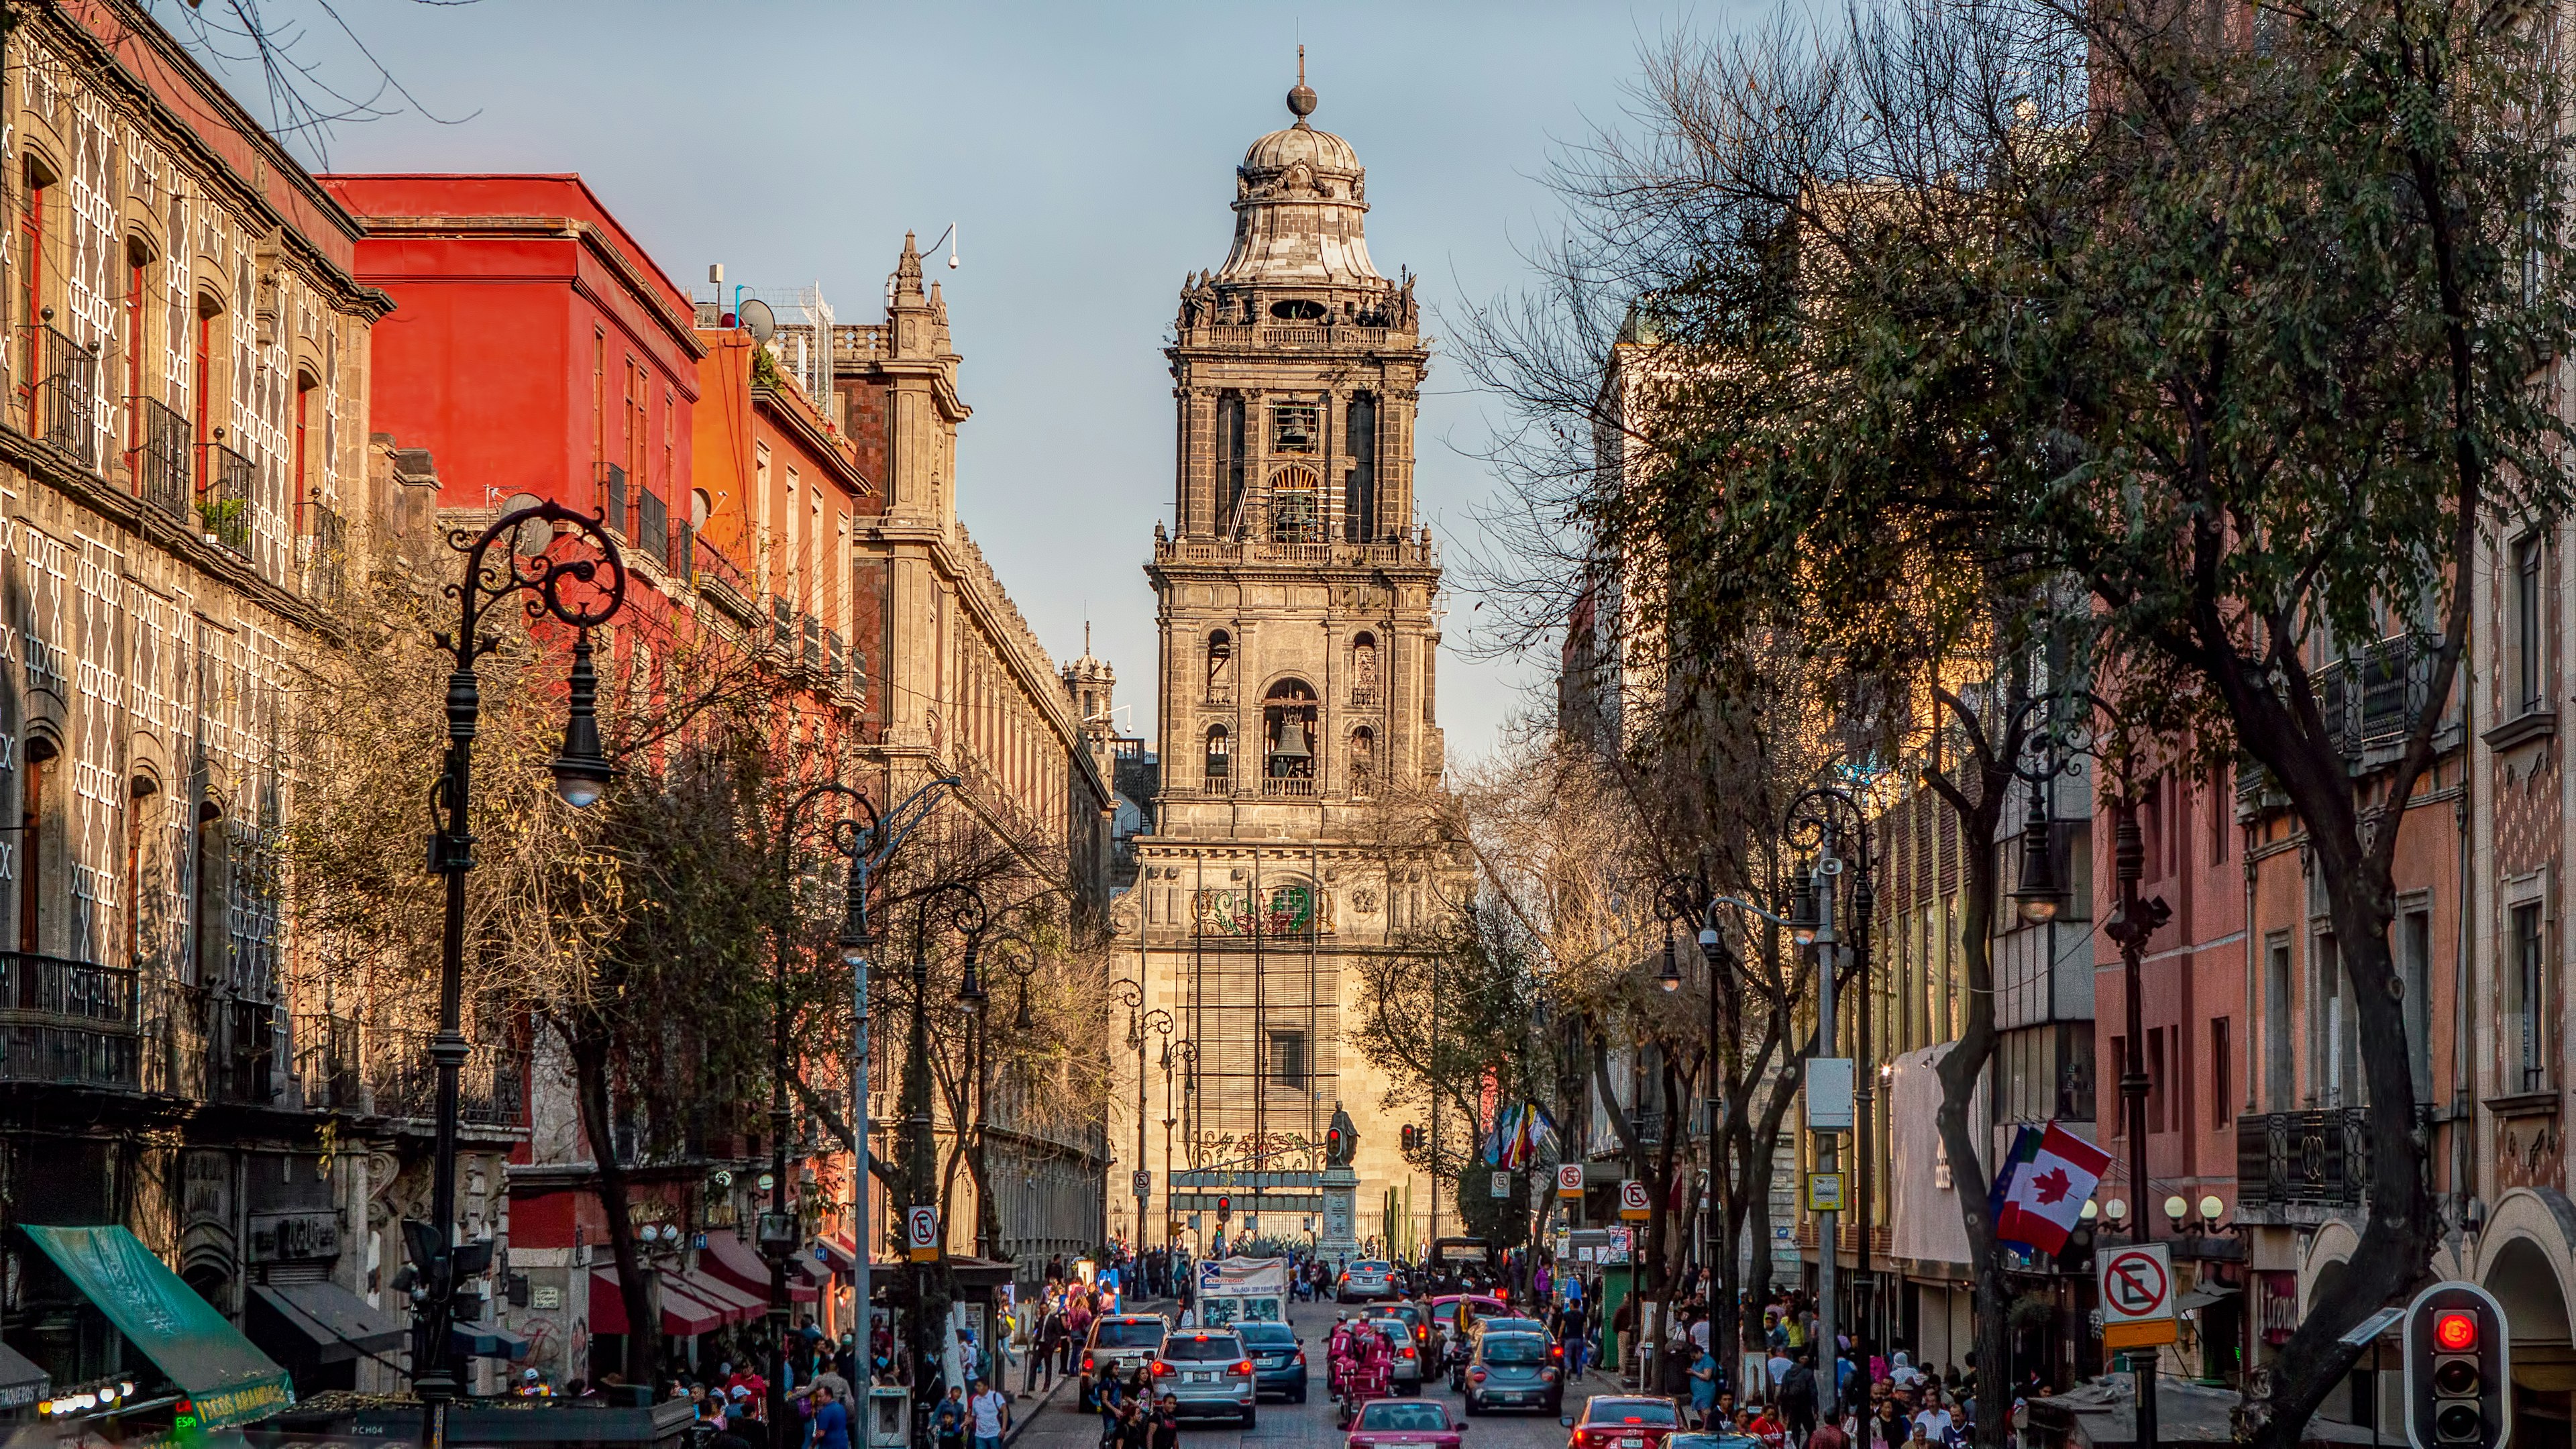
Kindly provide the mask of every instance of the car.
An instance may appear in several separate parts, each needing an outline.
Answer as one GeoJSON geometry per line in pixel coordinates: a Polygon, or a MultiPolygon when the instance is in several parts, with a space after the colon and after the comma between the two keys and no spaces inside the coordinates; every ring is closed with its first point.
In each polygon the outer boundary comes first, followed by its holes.
{"type": "Polygon", "coordinates": [[[1256,1392],[1276,1392],[1295,1404],[1307,1402],[1311,1374],[1301,1341],[1287,1324],[1272,1322],[1256,1322],[1239,1325],[1236,1331],[1242,1336],[1255,1367],[1256,1392]]]}
{"type": "Polygon", "coordinates": [[[1496,1332],[1483,1335],[1464,1371],[1464,1405],[1469,1415],[1504,1407],[1544,1408],[1551,1414],[1561,1413],[1563,1389],[1561,1368],[1551,1352],[1553,1345],[1540,1335],[1496,1332]]]}
{"type": "Polygon", "coordinates": [[[1664,1441],[1679,1430],[1680,1420],[1677,1404],[1671,1398],[1633,1395],[1595,1395],[1587,1399],[1579,1416],[1562,1416],[1560,1422],[1571,1430],[1567,1449],[1664,1449],[1664,1441]]]}
{"type": "MultiPolygon", "coordinates": [[[[1482,1339],[1490,1333],[1536,1335],[1544,1339],[1548,1336],[1543,1325],[1534,1319],[1512,1317],[1493,1316],[1473,1318],[1469,1326],[1467,1340],[1462,1351],[1451,1358],[1449,1367],[1450,1387],[1455,1391],[1465,1391],[1468,1363],[1482,1339]]],[[[1550,1357],[1561,1365],[1563,1360],[1562,1348],[1550,1342],[1550,1357]]]]}
{"type": "Polygon", "coordinates": [[[1763,1441],[1756,1437],[1730,1431],[1719,1433],[1677,1433],[1668,1438],[1664,1449],[1764,1449],[1763,1441]]]}
{"type": "Polygon", "coordinates": [[[1167,1334],[1150,1361],[1153,1392],[1172,1396],[1178,1417],[1236,1417],[1245,1429],[1257,1427],[1255,1368],[1240,1333],[1221,1331],[1192,1331],[1167,1334]]]}
{"type": "Polygon", "coordinates": [[[1381,1260],[1362,1260],[1349,1263],[1336,1281],[1336,1299],[1341,1302],[1367,1301],[1395,1295],[1392,1263],[1381,1260]]]}
{"type": "Polygon", "coordinates": [[[1394,1446],[1427,1446],[1431,1449],[1459,1449],[1466,1425],[1451,1419],[1444,1405],[1418,1400],[1376,1399],[1363,1404],[1346,1435],[1344,1449],[1390,1449],[1394,1446]]]}
{"type": "Polygon", "coordinates": [[[1388,1305],[1384,1312],[1405,1320],[1410,1338],[1418,1348],[1428,1347],[1430,1333],[1429,1320],[1421,1304],[1410,1299],[1400,1299],[1388,1305]]]}
{"type": "Polygon", "coordinates": [[[1117,1375],[1123,1382],[1136,1368],[1150,1362],[1172,1325],[1162,1315],[1136,1314],[1114,1314],[1095,1319],[1085,1340],[1080,1362],[1082,1379],[1078,1392],[1079,1408],[1086,1413],[1096,1409],[1089,1390],[1102,1363],[1114,1366],[1117,1375]]]}
{"type": "Polygon", "coordinates": [[[1391,1384],[1394,1393],[1404,1396],[1418,1395],[1422,1389],[1425,1377],[1423,1350],[1414,1337],[1411,1326],[1405,1319],[1391,1315],[1370,1317],[1368,1322],[1386,1336],[1393,1349],[1391,1384]]]}

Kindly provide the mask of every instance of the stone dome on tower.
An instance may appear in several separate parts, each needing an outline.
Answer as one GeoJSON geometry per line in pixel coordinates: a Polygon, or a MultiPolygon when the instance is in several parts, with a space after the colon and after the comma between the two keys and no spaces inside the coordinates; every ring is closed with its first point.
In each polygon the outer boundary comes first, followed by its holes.
{"type": "Polygon", "coordinates": [[[1294,124],[1258,138],[1247,150],[1238,172],[1235,239],[1230,254],[1214,279],[1219,284],[1270,284],[1374,287],[1385,283],[1369,259],[1364,236],[1365,174],[1351,145],[1338,135],[1313,127],[1308,119],[1319,103],[1315,92],[1305,84],[1301,52],[1299,82],[1286,98],[1294,124]]]}

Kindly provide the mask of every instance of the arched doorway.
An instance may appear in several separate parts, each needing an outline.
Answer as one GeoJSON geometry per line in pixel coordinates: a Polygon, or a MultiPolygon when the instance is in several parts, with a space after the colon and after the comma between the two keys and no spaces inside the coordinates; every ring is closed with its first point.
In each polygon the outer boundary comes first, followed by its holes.
{"type": "Polygon", "coordinates": [[[2576,1348],[2572,1348],[2564,1288],[2550,1254],[2533,1238],[2517,1234],[2493,1246],[2482,1267],[2481,1283],[2502,1305],[2510,1333],[2514,1442],[2518,1449],[2569,1449],[2571,1438],[2571,1390],[2576,1390],[2576,1348]]]}

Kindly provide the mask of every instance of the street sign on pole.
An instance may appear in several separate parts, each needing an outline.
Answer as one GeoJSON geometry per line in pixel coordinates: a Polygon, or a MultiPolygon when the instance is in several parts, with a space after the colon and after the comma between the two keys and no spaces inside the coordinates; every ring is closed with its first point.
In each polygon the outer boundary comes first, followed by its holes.
{"type": "Polygon", "coordinates": [[[1561,1163],[1557,1169],[1557,1188],[1560,1198],[1581,1198],[1584,1190],[1584,1169],[1582,1163],[1561,1163]]]}
{"type": "Polygon", "coordinates": [[[2098,1298],[2103,1319],[2103,1341],[2105,1348],[2130,1348],[2169,1344],[2177,1341],[2172,1269],[2166,1244],[2135,1244],[2097,1253],[2098,1298]]]}
{"type": "Polygon", "coordinates": [[[917,1262],[934,1261],[939,1255],[939,1214],[935,1204],[910,1207],[906,1213],[906,1231],[910,1260],[917,1262]]]}
{"type": "Polygon", "coordinates": [[[1841,1172],[1811,1172],[1808,1176],[1808,1211],[1818,1213],[1843,1211],[1846,1205],[1843,1200],[1844,1176],[1841,1172]]]}
{"type": "Polygon", "coordinates": [[[1497,1172],[1489,1175],[1489,1195],[1495,1199],[1504,1199],[1510,1196],[1512,1189],[1511,1177],[1505,1173],[1497,1172]]]}
{"type": "Polygon", "coordinates": [[[1638,1180],[1629,1179],[1621,1181],[1619,1214],[1622,1219],[1633,1220],[1645,1220],[1651,1217],[1651,1207],[1645,1183],[1638,1180]]]}
{"type": "Polygon", "coordinates": [[[1139,1169],[1132,1174],[1132,1195],[1139,1198],[1149,1197],[1152,1191],[1153,1175],[1149,1170],[1139,1169]]]}

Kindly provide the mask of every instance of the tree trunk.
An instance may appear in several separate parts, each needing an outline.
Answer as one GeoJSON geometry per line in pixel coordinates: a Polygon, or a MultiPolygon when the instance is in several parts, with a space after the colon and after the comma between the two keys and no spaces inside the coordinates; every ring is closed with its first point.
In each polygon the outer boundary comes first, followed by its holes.
{"type": "Polygon", "coordinates": [[[611,1251],[618,1272],[621,1303],[629,1325],[624,1372],[629,1384],[656,1385],[661,1346],[659,1317],[649,1290],[630,1215],[631,1197],[629,1179],[616,1151],[608,1041],[594,1022],[566,1029],[582,1122],[597,1164],[597,1194],[607,1222],[611,1251]]]}

